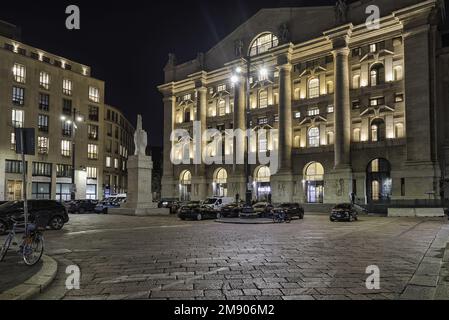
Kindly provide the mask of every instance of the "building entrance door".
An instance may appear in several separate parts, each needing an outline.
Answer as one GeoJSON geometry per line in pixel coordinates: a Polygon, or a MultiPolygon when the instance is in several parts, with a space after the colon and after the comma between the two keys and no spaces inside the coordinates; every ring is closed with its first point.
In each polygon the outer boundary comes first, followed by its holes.
{"type": "Polygon", "coordinates": [[[22,181],[14,180],[8,180],[7,183],[7,191],[8,189],[7,196],[7,201],[16,201],[21,200],[22,196],[22,181]]]}
{"type": "Polygon", "coordinates": [[[323,182],[319,181],[307,181],[307,202],[310,203],[323,203],[324,193],[324,187],[323,182]]]}

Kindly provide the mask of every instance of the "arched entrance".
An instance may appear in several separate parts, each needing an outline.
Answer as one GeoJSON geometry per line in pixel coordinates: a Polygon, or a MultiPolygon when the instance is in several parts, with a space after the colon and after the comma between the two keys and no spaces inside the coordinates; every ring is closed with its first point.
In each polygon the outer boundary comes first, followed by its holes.
{"type": "Polygon", "coordinates": [[[213,190],[214,196],[216,196],[227,197],[227,180],[228,176],[226,170],[222,168],[220,168],[215,172],[213,182],[213,190]]]}
{"type": "Polygon", "coordinates": [[[179,188],[180,200],[183,201],[190,201],[191,197],[192,181],[192,176],[190,171],[186,170],[181,173],[180,177],[179,188]]]}
{"type": "Polygon", "coordinates": [[[367,168],[367,197],[369,203],[376,202],[388,202],[390,199],[392,191],[392,179],[390,178],[391,172],[391,167],[389,161],[385,159],[379,158],[380,159],[375,159],[370,162],[367,168]]]}
{"type": "Polygon", "coordinates": [[[324,203],[324,167],[320,163],[316,162],[312,162],[305,167],[304,173],[305,187],[306,199],[307,203],[324,203]]]}
{"type": "Polygon", "coordinates": [[[254,181],[256,197],[258,201],[267,201],[269,200],[269,196],[271,193],[271,186],[270,179],[271,175],[269,167],[263,166],[258,168],[255,171],[254,177],[255,177],[254,181]]]}

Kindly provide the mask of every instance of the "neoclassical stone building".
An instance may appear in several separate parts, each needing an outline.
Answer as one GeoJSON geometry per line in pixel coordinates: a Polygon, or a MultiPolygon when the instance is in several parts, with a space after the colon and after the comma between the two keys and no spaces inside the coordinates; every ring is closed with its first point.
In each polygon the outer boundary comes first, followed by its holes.
{"type": "MultiPolygon", "coordinates": [[[[304,203],[326,203],[347,202],[352,192],[363,204],[395,200],[438,199],[444,196],[449,143],[448,112],[449,48],[444,26],[445,11],[443,2],[410,0],[354,1],[346,6],[263,9],[206,53],[198,55],[197,59],[178,64],[172,54],[165,69],[165,83],[158,88],[164,96],[165,130],[162,196],[186,199],[202,199],[211,195],[244,195],[246,185],[244,165],[173,165],[169,156],[178,157],[177,149],[183,141],[170,141],[172,130],[181,128],[192,132],[193,121],[200,121],[203,128],[215,128],[221,131],[234,128],[246,129],[275,128],[279,130],[277,137],[258,143],[257,150],[269,152],[278,149],[280,170],[272,174],[266,166],[251,165],[250,170],[253,198],[261,200],[271,194],[274,202],[297,201],[304,203]],[[379,30],[366,27],[368,5],[378,5],[381,15],[379,30]],[[248,110],[249,121],[244,121],[248,110]]],[[[210,153],[218,152],[204,140],[202,146],[210,153]]],[[[244,144],[235,141],[234,149],[245,148],[244,144]]],[[[224,156],[233,152],[225,148],[224,156]]]]}

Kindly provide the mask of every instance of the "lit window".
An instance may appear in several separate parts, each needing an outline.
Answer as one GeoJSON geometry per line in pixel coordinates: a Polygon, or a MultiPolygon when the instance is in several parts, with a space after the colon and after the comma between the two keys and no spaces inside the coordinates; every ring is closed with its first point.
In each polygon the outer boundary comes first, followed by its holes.
{"type": "Polygon", "coordinates": [[[353,78],[353,89],[359,89],[361,85],[361,79],[360,75],[354,75],[353,78]]]}
{"type": "Polygon", "coordinates": [[[63,81],[63,94],[70,96],[72,95],[73,84],[71,80],[65,79],[63,81]]]}
{"type": "Polygon", "coordinates": [[[374,106],[380,106],[385,104],[385,100],[384,97],[380,97],[382,98],[378,98],[370,99],[370,106],[376,107],[374,106]]]}
{"type": "Polygon", "coordinates": [[[215,105],[209,105],[208,112],[208,116],[211,117],[215,117],[216,115],[216,109],[215,105]]]}
{"type": "Polygon", "coordinates": [[[250,56],[253,56],[261,54],[268,51],[270,49],[279,45],[279,39],[274,35],[270,33],[267,33],[260,36],[256,39],[253,42],[250,49],[250,56]]]}
{"type": "Polygon", "coordinates": [[[279,115],[276,114],[274,117],[274,122],[279,122],[279,115]]]}
{"type": "Polygon", "coordinates": [[[318,78],[311,78],[313,79],[309,80],[308,87],[308,92],[309,98],[315,98],[319,97],[319,95],[320,83],[318,78]]]}
{"type": "Polygon", "coordinates": [[[192,99],[192,98],[191,94],[187,94],[183,96],[182,99],[184,101],[188,101],[192,99]]]}
{"type": "Polygon", "coordinates": [[[394,81],[399,81],[403,79],[403,71],[402,66],[397,66],[395,67],[394,68],[394,81]]]}
{"type": "Polygon", "coordinates": [[[310,108],[308,111],[308,116],[316,116],[320,114],[320,111],[318,107],[312,107],[314,108],[310,108]]]}
{"type": "Polygon", "coordinates": [[[87,179],[97,179],[98,175],[97,174],[97,168],[95,167],[87,167],[87,179]]]}
{"type": "Polygon", "coordinates": [[[402,94],[396,94],[395,97],[395,101],[396,103],[401,102],[405,101],[404,100],[404,95],[402,94]]]}
{"type": "Polygon", "coordinates": [[[223,100],[219,100],[218,105],[218,115],[220,116],[224,116],[226,113],[226,102],[223,100]]]}
{"type": "Polygon", "coordinates": [[[61,143],[61,155],[65,157],[70,157],[71,155],[71,141],[66,140],[62,140],[61,143]]]}
{"type": "Polygon", "coordinates": [[[379,85],[384,84],[385,80],[385,70],[384,66],[380,63],[376,64],[371,68],[370,75],[371,86],[375,86],[379,85]]]}
{"type": "Polygon", "coordinates": [[[24,111],[20,110],[17,110],[13,109],[12,112],[12,124],[14,128],[23,128],[24,124],[24,111]]]}
{"type": "Polygon", "coordinates": [[[361,140],[361,129],[359,128],[355,128],[353,131],[353,141],[356,142],[360,142],[361,140]]]}
{"type": "Polygon", "coordinates": [[[114,160],[114,167],[115,169],[119,169],[119,161],[116,157],[114,160]]]}
{"type": "Polygon", "coordinates": [[[49,130],[49,118],[47,115],[43,115],[39,114],[38,117],[38,130],[42,132],[48,132],[49,130]]]}
{"type": "Polygon", "coordinates": [[[308,136],[309,146],[312,147],[319,147],[320,145],[320,131],[318,127],[311,127],[308,132],[308,136]]]}
{"type": "Polygon", "coordinates": [[[370,52],[373,53],[377,51],[377,44],[371,44],[370,47],[370,52]]]}
{"type": "Polygon", "coordinates": [[[268,105],[268,94],[266,90],[261,90],[259,94],[259,108],[266,108],[268,105]]]}
{"type": "Polygon", "coordinates": [[[48,154],[49,144],[49,139],[46,137],[38,137],[38,153],[41,154],[48,154]]]}
{"type": "Polygon", "coordinates": [[[226,91],[226,84],[222,84],[224,85],[219,85],[217,88],[217,92],[221,92],[226,91]]]}
{"type": "Polygon", "coordinates": [[[333,145],[334,143],[334,132],[330,131],[327,134],[327,144],[329,145],[333,145]]]}
{"type": "Polygon", "coordinates": [[[13,87],[12,102],[13,104],[22,106],[24,104],[25,90],[24,88],[18,87],[13,87]]]}
{"type": "Polygon", "coordinates": [[[11,150],[15,150],[16,148],[16,146],[15,133],[11,133],[10,138],[10,148],[11,150]]]}
{"type": "Polygon", "coordinates": [[[107,156],[109,157],[106,157],[106,167],[109,168],[111,167],[111,157],[107,156]]]}
{"type": "Polygon", "coordinates": [[[264,125],[268,124],[268,119],[267,117],[263,117],[258,119],[258,124],[260,125],[264,125]]]}
{"type": "Polygon", "coordinates": [[[99,127],[96,125],[89,124],[88,127],[88,138],[91,140],[98,140],[98,137],[99,127]]]}
{"type": "Polygon", "coordinates": [[[97,160],[98,158],[98,146],[93,144],[88,144],[88,159],[93,160],[97,160]]]}
{"type": "Polygon", "coordinates": [[[333,105],[329,105],[327,108],[327,112],[330,113],[334,113],[334,106],[333,105]]]}
{"type": "Polygon", "coordinates": [[[395,125],[395,138],[400,139],[398,138],[403,138],[405,134],[404,133],[404,125],[401,123],[399,123],[395,125]]]}
{"type": "Polygon", "coordinates": [[[13,68],[13,72],[14,80],[19,83],[25,83],[26,75],[26,70],[25,66],[18,64],[14,64],[13,68]]]}
{"type": "Polygon", "coordinates": [[[89,86],[89,100],[97,103],[101,100],[100,99],[99,89],[95,87],[89,86]]]}
{"type": "Polygon", "coordinates": [[[49,90],[50,82],[50,75],[46,72],[40,72],[39,81],[39,83],[40,87],[46,90],[49,90]]]}
{"type": "Polygon", "coordinates": [[[294,115],[296,119],[299,119],[301,116],[301,112],[295,112],[295,115],[294,115]]]}
{"type": "Polygon", "coordinates": [[[327,93],[329,94],[333,94],[334,92],[334,83],[332,81],[328,81],[327,84],[327,93]]]}

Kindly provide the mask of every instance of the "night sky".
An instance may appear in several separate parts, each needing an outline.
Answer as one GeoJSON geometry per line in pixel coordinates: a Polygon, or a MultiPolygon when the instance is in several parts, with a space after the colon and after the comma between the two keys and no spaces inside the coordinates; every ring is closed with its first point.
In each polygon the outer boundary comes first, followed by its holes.
{"type": "Polygon", "coordinates": [[[195,59],[198,52],[205,52],[262,8],[329,5],[333,5],[335,0],[298,0],[294,1],[272,0],[251,0],[243,1],[233,0],[151,1],[134,0],[122,1],[61,1],[3,1],[0,5],[0,19],[18,25],[22,30],[22,42],[92,67],[92,76],[106,82],[106,103],[120,108],[134,125],[138,113],[143,114],[144,126],[149,135],[150,146],[162,146],[163,110],[162,97],[155,86],[163,83],[163,68],[167,61],[169,52],[175,53],[179,62],[195,59]],[[81,13],[81,30],[66,30],[65,25],[66,16],[65,8],[71,4],[79,5],[81,13]]]}

